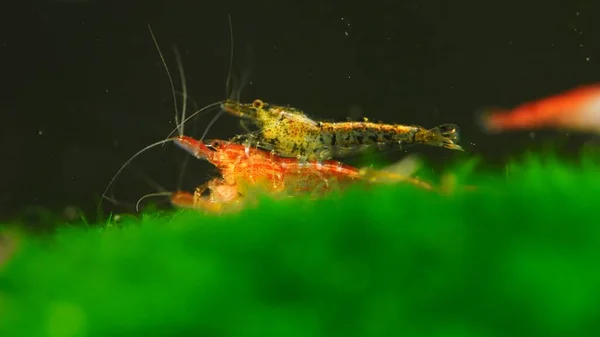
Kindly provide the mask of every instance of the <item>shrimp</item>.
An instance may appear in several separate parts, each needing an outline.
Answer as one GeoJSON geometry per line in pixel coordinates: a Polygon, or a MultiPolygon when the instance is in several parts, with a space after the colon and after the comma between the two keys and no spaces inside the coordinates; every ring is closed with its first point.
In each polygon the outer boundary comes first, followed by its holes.
{"type": "Polygon", "coordinates": [[[600,133],[600,84],[578,87],[559,94],[522,104],[512,109],[505,109],[487,110],[480,114],[481,125],[484,130],[491,133],[498,133],[511,130],[526,130],[546,128],[565,129],[582,132],[600,133]]]}
{"type": "Polygon", "coordinates": [[[358,122],[326,122],[316,121],[310,118],[300,110],[294,108],[271,105],[258,99],[249,104],[245,104],[229,100],[222,104],[222,109],[226,112],[233,115],[251,120],[259,129],[258,133],[249,137],[255,138],[257,146],[267,150],[273,150],[281,157],[295,157],[302,160],[324,160],[352,155],[373,147],[383,148],[403,144],[423,144],[455,150],[463,151],[462,147],[456,144],[459,140],[459,127],[454,124],[445,124],[429,129],[418,126],[412,126],[396,124],[373,123],[366,119],[358,122]]]}
{"type": "Polygon", "coordinates": [[[257,189],[270,195],[292,196],[301,193],[312,193],[320,195],[347,184],[360,181],[379,183],[395,182],[405,180],[421,188],[431,189],[430,185],[417,179],[390,172],[381,172],[370,169],[358,169],[333,160],[304,162],[293,158],[280,157],[274,153],[232,142],[220,140],[213,140],[208,144],[183,135],[174,142],[198,159],[205,159],[217,167],[223,178],[216,178],[197,188],[193,194],[181,191],[174,193],[171,199],[173,205],[180,208],[191,208],[211,213],[218,213],[239,209],[257,189]],[[211,194],[207,197],[202,194],[208,189],[211,194]]]}

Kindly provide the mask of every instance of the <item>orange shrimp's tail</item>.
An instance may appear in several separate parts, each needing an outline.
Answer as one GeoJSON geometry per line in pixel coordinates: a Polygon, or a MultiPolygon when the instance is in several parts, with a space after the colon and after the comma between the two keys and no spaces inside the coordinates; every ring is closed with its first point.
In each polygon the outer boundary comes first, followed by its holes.
{"type": "Polygon", "coordinates": [[[456,144],[460,138],[460,131],[459,127],[455,124],[447,123],[438,126],[427,131],[428,135],[424,143],[428,145],[442,147],[453,150],[464,151],[464,150],[460,145],[456,144]]]}

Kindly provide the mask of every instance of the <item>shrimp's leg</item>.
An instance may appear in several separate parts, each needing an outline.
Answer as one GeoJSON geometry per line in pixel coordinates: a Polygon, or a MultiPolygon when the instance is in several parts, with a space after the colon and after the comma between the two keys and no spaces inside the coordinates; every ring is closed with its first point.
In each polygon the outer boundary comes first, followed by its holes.
{"type": "Polygon", "coordinates": [[[252,134],[252,131],[251,131],[249,126],[248,125],[247,120],[241,120],[239,121],[241,126],[248,134],[252,134]]]}
{"type": "MultiPolygon", "coordinates": [[[[229,141],[242,144],[248,149],[251,148],[265,147],[259,145],[259,138],[258,131],[251,131],[243,119],[240,124],[244,129],[247,133],[235,136],[229,141]]],[[[266,149],[270,151],[270,148],[266,149]]]]}
{"type": "Polygon", "coordinates": [[[243,119],[239,121],[240,125],[246,132],[246,140],[244,144],[247,148],[254,147],[252,146],[257,145],[256,142],[255,135],[254,137],[254,132],[252,132],[247,122],[248,121],[243,119]]]}
{"type": "Polygon", "coordinates": [[[242,199],[239,194],[237,185],[233,184],[229,184],[221,178],[215,178],[204,184],[198,186],[193,194],[181,191],[173,194],[171,198],[171,203],[176,207],[181,208],[192,209],[206,213],[213,214],[220,214],[232,212],[238,210],[243,206],[242,199]],[[202,196],[207,189],[211,192],[209,196],[202,196]]]}

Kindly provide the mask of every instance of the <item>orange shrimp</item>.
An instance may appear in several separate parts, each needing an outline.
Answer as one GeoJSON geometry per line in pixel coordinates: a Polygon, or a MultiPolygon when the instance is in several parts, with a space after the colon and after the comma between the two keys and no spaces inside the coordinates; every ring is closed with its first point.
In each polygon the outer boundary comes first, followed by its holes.
{"type": "Polygon", "coordinates": [[[512,109],[502,109],[488,110],[481,114],[481,124],[484,130],[495,133],[512,130],[527,130],[545,128],[567,129],[572,131],[600,133],[600,84],[582,86],[559,94],[522,104],[512,109]]]}
{"type": "Polygon", "coordinates": [[[214,140],[207,144],[189,137],[181,136],[174,142],[197,158],[207,160],[220,170],[222,178],[216,178],[197,188],[193,195],[182,191],[174,193],[171,199],[173,205],[182,208],[191,208],[213,213],[219,213],[232,210],[238,210],[252,193],[254,188],[272,195],[291,196],[300,193],[311,193],[322,194],[349,183],[358,181],[375,182],[401,181],[405,180],[422,188],[431,189],[431,186],[417,179],[388,172],[378,172],[366,169],[360,170],[333,160],[321,162],[317,161],[310,161],[306,162],[291,158],[280,157],[271,152],[245,146],[241,144],[219,140],[214,140]],[[202,195],[208,188],[209,196],[202,195]]]}

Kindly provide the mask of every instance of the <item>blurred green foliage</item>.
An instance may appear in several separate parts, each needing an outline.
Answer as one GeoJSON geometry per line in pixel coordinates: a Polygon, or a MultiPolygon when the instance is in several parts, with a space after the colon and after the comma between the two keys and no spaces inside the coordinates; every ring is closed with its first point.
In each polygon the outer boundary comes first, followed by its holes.
{"type": "Polygon", "coordinates": [[[600,270],[597,266],[600,259],[600,166],[587,162],[575,165],[530,157],[522,164],[509,165],[502,174],[473,174],[472,162],[451,170],[458,172],[458,186],[466,182],[482,187],[477,191],[464,191],[458,187],[452,195],[442,195],[402,185],[363,189],[358,187],[316,202],[301,198],[282,201],[263,199],[258,207],[222,217],[185,212],[144,216],[122,220],[119,225],[61,227],[51,238],[36,238],[5,232],[2,246],[6,256],[0,270],[0,336],[39,337],[112,336],[234,336],[286,337],[343,336],[600,336],[600,270]],[[17,247],[11,255],[7,247],[17,247]]]}

